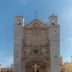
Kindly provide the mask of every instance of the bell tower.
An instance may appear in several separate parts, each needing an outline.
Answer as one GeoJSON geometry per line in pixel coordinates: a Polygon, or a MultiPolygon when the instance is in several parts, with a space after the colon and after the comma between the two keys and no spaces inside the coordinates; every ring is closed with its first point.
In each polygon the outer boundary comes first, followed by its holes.
{"type": "Polygon", "coordinates": [[[49,36],[50,44],[50,48],[51,62],[51,72],[59,72],[60,70],[59,62],[60,54],[60,24],[59,26],[58,22],[57,18],[58,20],[57,16],[53,16],[55,15],[49,17],[49,36]]]}
{"type": "Polygon", "coordinates": [[[23,23],[24,17],[22,16],[16,16],[15,18],[14,31],[14,72],[21,72],[22,68],[21,70],[22,67],[21,66],[22,62],[21,64],[22,61],[21,60],[22,53],[21,55],[22,51],[22,47],[23,33],[23,27],[24,21],[23,23]]]}

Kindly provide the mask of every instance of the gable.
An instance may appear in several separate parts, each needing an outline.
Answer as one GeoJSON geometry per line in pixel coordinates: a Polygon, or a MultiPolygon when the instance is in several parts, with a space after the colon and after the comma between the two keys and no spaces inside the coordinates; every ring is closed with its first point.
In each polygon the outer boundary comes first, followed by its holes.
{"type": "Polygon", "coordinates": [[[46,28],[47,27],[46,24],[45,24],[41,21],[37,19],[34,20],[29,23],[30,24],[25,25],[25,28],[31,28],[35,27],[46,28]]]}

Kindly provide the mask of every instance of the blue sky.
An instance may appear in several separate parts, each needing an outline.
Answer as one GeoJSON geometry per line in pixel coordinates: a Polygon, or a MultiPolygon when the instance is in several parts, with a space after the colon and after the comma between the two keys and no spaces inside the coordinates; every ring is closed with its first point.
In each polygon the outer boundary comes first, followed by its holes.
{"type": "Polygon", "coordinates": [[[3,64],[5,66],[9,66],[13,61],[13,33],[14,17],[17,15],[23,15],[25,19],[25,24],[34,19],[35,17],[35,13],[33,12],[38,11],[38,18],[46,23],[47,21],[48,23],[48,16],[52,15],[53,13],[58,16],[58,21],[61,26],[61,46],[60,44],[61,52],[61,57],[62,55],[65,59],[63,60],[68,61],[70,61],[70,57],[68,57],[72,55],[72,0],[1,0],[0,3],[0,64],[3,64]]]}

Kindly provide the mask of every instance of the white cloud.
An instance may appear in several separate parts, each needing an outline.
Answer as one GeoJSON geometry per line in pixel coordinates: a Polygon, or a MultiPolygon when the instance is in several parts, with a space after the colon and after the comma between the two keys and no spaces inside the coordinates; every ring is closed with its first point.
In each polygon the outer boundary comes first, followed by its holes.
{"type": "Polygon", "coordinates": [[[4,67],[11,66],[9,65],[13,63],[13,56],[11,56],[7,55],[5,51],[0,51],[0,65],[1,63],[4,67]]]}
{"type": "Polygon", "coordinates": [[[64,62],[71,62],[72,59],[71,56],[66,56],[68,57],[64,57],[64,62]]]}
{"type": "Polygon", "coordinates": [[[9,57],[7,57],[3,58],[3,63],[1,63],[5,66],[3,67],[11,66],[9,65],[13,64],[13,57],[11,56],[9,57]]]}

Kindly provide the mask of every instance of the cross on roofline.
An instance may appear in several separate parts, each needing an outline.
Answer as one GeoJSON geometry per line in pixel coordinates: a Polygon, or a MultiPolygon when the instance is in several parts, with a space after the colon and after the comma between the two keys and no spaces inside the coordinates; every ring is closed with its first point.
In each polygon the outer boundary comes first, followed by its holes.
{"type": "Polygon", "coordinates": [[[36,20],[38,17],[38,13],[39,12],[35,11],[35,16],[36,20]]]}

